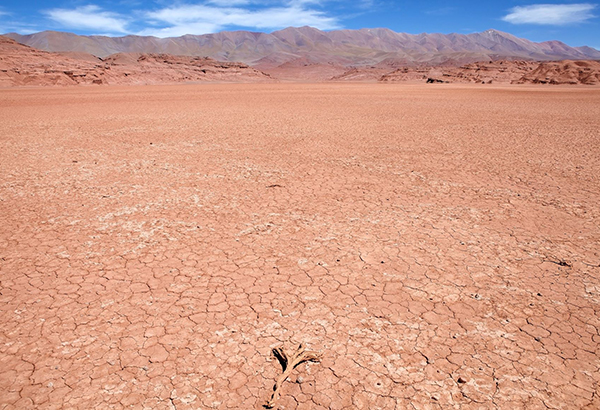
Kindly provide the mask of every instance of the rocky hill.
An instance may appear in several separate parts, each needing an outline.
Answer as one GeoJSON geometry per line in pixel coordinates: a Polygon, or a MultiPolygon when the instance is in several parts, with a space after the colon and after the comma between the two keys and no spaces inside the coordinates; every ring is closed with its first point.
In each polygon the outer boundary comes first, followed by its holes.
{"type": "Polygon", "coordinates": [[[600,84],[600,61],[593,61],[589,60],[540,62],[524,61],[504,61],[477,62],[456,67],[451,66],[437,67],[426,66],[422,67],[406,67],[398,69],[383,75],[379,78],[380,82],[424,81],[434,83],[478,83],[489,84],[493,83],[516,84],[547,84],[596,85],[600,84]]]}
{"type": "Polygon", "coordinates": [[[221,62],[205,57],[175,56],[164,54],[123,53],[113,55],[103,59],[82,52],[56,53],[42,51],[20,44],[9,38],[0,36],[0,86],[102,84],[154,84],[209,81],[216,82],[251,82],[272,81],[270,76],[243,63],[221,62]]]}
{"type": "Polygon", "coordinates": [[[436,83],[482,83],[486,84],[497,83],[512,83],[520,81],[522,77],[530,73],[538,67],[540,63],[528,61],[512,61],[502,60],[498,61],[479,62],[467,64],[456,67],[452,66],[434,67],[429,66],[415,68],[407,67],[395,70],[380,77],[379,81],[384,82],[413,81],[418,80],[436,83]]]}
{"type": "Polygon", "coordinates": [[[558,62],[543,62],[535,69],[525,75],[516,82],[520,83],[547,84],[575,84],[596,85],[600,84],[600,61],[560,61],[558,62]]]}

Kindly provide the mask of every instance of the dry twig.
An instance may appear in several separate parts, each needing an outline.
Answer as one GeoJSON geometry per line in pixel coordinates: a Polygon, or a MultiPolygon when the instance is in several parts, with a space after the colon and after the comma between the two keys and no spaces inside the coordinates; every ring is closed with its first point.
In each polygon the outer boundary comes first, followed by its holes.
{"type": "Polygon", "coordinates": [[[273,408],[280,396],[280,389],[282,385],[289,376],[293,370],[295,368],[303,362],[320,362],[321,356],[317,353],[305,351],[305,348],[301,343],[295,353],[289,358],[282,348],[277,348],[273,349],[273,353],[280,363],[282,367],[282,373],[278,378],[273,388],[273,392],[270,398],[263,407],[267,408],[273,408]]]}

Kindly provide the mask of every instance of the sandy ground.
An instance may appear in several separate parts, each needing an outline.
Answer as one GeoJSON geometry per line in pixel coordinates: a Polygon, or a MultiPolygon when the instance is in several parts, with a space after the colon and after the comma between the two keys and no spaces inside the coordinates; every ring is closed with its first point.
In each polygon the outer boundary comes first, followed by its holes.
{"type": "Polygon", "coordinates": [[[270,351],[281,346],[290,353],[301,343],[322,355],[322,363],[300,364],[283,386],[280,409],[491,409],[599,409],[600,349],[600,88],[350,84],[308,85],[220,85],[0,89],[0,409],[143,409],[259,409],[268,398],[281,368],[270,351]]]}

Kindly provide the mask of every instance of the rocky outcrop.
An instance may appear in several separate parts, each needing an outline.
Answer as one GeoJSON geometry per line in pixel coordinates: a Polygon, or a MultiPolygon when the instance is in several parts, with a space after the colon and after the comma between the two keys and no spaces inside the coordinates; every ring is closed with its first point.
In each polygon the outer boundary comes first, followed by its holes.
{"type": "Polygon", "coordinates": [[[479,62],[467,64],[456,67],[451,66],[441,67],[422,67],[418,68],[404,67],[396,70],[381,77],[379,81],[384,82],[411,81],[421,80],[430,83],[478,83],[482,84],[499,83],[510,83],[518,80],[524,75],[534,69],[539,63],[528,61],[504,61],[497,61],[479,62]]]}
{"type": "Polygon", "coordinates": [[[528,83],[537,84],[574,84],[595,85],[600,84],[600,61],[560,61],[558,62],[546,62],[540,63],[536,69],[525,75],[515,82],[522,84],[528,83]]]}
{"type": "Polygon", "coordinates": [[[0,86],[23,86],[121,84],[156,84],[190,82],[255,82],[272,81],[270,76],[243,63],[221,62],[205,57],[175,56],[164,54],[141,54],[125,53],[113,55],[103,59],[81,53],[75,55],[45,52],[17,43],[13,40],[0,36],[0,86]]]}
{"type": "Polygon", "coordinates": [[[591,85],[600,84],[600,62],[588,60],[574,61],[539,62],[529,61],[503,61],[478,62],[454,67],[450,66],[444,67],[405,67],[397,69],[380,77],[379,82],[386,82],[425,81],[429,83],[471,83],[490,84],[494,83],[507,84],[580,84],[591,85]]]}

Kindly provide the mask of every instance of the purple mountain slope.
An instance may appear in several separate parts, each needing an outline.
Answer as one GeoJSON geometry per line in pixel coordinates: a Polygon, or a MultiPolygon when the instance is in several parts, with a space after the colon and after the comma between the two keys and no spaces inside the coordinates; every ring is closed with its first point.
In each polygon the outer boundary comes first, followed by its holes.
{"type": "Polygon", "coordinates": [[[507,59],[552,60],[569,60],[600,59],[600,51],[589,47],[571,47],[559,41],[550,41],[537,43],[495,30],[469,34],[413,34],[398,33],[384,28],[372,29],[323,31],[310,27],[291,27],[271,33],[263,33],[243,31],[235,31],[201,35],[189,35],[173,38],[144,37],[131,35],[123,37],[83,36],[70,33],[47,31],[26,35],[11,33],[5,35],[23,44],[47,51],[85,52],[102,58],[115,53],[165,53],[174,55],[207,56],[223,61],[239,61],[254,65],[272,67],[300,59],[310,59],[312,64],[325,63],[358,66],[397,62],[408,65],[431,64],[459,64],[473,61],[507,59]]]}

